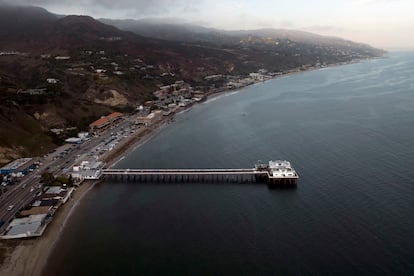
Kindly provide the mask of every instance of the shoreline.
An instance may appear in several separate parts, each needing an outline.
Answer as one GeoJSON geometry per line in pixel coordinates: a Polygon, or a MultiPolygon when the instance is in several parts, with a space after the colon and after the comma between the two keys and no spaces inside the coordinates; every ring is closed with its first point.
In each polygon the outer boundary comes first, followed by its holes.
{"type": "Polygon", "coordinates": [[[62,206],[55,215],[53,221],[49,224],[44,233],[41,237],[21,240],[2,240],[1,245],[8,248],[5,259],[0,268],[0,275],[16,276],[27,275],[40,276],[47,263],[49,257],[58,242],[67,223],[71,216],[76,210],[84,196],[99,182],[88,181],[79,186],[65,205],[62,206]]]}
{"type": "MultiPolygon", "coordinates": [[[[37,238],[17,241],[0,241],[0,248],[6,247],[6,256],[0,268],[0,275],[6,275],[10,276],[19,275],[32,275],[36,276],[41,275],[42,271],[46,268],[48,260],[61,237],[64,229],[71,216],[76,210],[84,196],[98,184],[105,180],[100,180],[96,181],[86,181],[80,186],[76,190],[68,202],[57,211],[53,220],[48,226],[43,236],[37,238]]],[[[278,75],[263,81],[256,81],[250,84],[234,89],[224,89],[207,94],[205,100],[199,102],[195,102],[185,107],[179,109],[174,113],[160,120],[154,124],[133,134],[120,143],[113,151],[109,152],[102,156],[102,160],[107,163],[107,167],[109,168],[114,166],[124,159],[128,152],[134,151],[149,141],[162,131],[174,118],[177,115],[188,111],[195,106],[207,103],[221,97],[241,92],[245,88],[278,79],[298,74],[345,65],[359,63],[367,60],[357,60],[349,62],[333,64],[320,68],[311,68],[278,75]]]]}

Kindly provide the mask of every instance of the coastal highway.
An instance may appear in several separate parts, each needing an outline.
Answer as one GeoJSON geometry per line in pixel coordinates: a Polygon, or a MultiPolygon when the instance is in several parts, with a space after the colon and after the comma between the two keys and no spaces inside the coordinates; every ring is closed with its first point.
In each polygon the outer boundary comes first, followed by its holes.
{"type": "Polygon", "coordinates": [[[35,174],[37,175],[32,175],[19,183],[14,189],[2,195],[1,199],[1,203],[0,216],[5,223],[0,229],[1,233],[6,224],[13,219],[17,211],[23,208],[33,200],[37,193],[41,190],[41,186],[39,184],[39,175],[35,174]]]}
{"type": "Polygon", "coordinates": [[[123,133],[125,129],[133,129],[135,119],[135,115],[131,115],[109,128],[102,132],[98,136],[93,137],[81,144],[77,145],[64,145],[56,149],[55,151],[40,159],[42,163],[36,170],[21,178],[19,183],[12,185],[9,190],[0,196],[0,219],[5,222],[0,228],[0,233],[3,233],[9,223],[15,216],[17,212],[32,202],[38,193],[42,191],[42,184],[39,184],[42,172],[49,172],[55,175],[61,175],[69,171],[73,165],[79,163],[88,155],[96,155],[103,143],[110,140],[115,136],[114,140],[118,142],[124,137],[118,133],[123,133]]]}

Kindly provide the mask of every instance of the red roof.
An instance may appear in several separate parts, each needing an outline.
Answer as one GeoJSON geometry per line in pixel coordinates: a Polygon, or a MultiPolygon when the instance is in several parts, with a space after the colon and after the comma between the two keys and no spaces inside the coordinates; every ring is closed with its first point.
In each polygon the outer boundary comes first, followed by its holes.
{"type": "Polygon", "coordinates": [[[103,125],[107,123],[108,121],[107,117],[103,117],[93,122],[88,126],[92,127],[98,127],[103,125]]]}
{"type": "Polygon", "coordinates": [[[112,120],[118,117],[122,116],[122,113],[118,112],[113,112],[115,113],[112,113],[106,116],[106,117],[108,120],[112,120]]]}
{"type": "Polygon", "coordinates": [[[93,127],[100,127],[107,124],[108,123],[121,116],[122,116],[122,113],[118,112],[113,112],[115,113],[112,113],[93,122],[88,126],[93,127]]]}

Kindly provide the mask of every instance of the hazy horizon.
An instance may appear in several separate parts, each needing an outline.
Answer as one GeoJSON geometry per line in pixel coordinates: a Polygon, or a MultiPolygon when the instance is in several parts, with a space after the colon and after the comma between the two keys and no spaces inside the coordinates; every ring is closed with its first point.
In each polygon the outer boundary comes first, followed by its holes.
{"type": "Polygon", "coordinates": [[[411,14],[414,9],[414,2],[407,0],[351,0],[347,1],[333,0],[329,1],[323,0],[308,1],[302,0],[292,0],[288,2],[278,0],[272,1],[258,0],[253,2],[245,0],[241,1],[229,0],[220,1],[214,0],[209,1],[169,0],[142,1],[120,0],[113,2],[109,0],[83,0],[73,6],[73,1],[63,0],[56,2],[52,0],[4,0],[0,2],[15,5],[27,5],[43,7],[51,12],[59,14],[67,14],[89,15],[95,18],[124,19],[140,19],[151,18],[167,20],[171,22],[188,23],[225,30],[239,30],[272,28],[301,30],[323,35],[334,36],[355,41],[390,50],[414,50],[414,36],[410,35],[414,29],[414,19],[411,14]]]}

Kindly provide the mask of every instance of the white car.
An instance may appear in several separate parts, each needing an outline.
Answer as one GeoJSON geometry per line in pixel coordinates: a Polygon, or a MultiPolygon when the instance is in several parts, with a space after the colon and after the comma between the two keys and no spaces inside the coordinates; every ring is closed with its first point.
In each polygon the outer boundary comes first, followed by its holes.
{"type": "Polygon", "coordinates": [[[10,206],[6,209],[9,211],[13,209],[14,205],[8,205],[10,206]]]}

